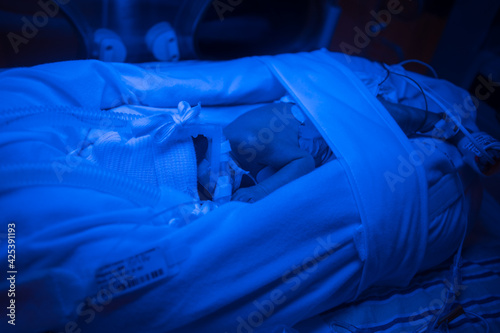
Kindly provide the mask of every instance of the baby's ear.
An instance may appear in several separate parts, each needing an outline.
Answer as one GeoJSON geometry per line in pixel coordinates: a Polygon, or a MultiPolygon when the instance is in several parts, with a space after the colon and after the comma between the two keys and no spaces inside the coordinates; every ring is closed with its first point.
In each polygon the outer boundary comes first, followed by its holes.
{"type": "Polygon", "coordinates": [[[242,122],[235,121],[224,128],[223,133],[226,138],[232,145],[236,144],[237,145],[241,143],[242,142],[247,142],[249,139],[254,133],[241,123],[242,122]]]}

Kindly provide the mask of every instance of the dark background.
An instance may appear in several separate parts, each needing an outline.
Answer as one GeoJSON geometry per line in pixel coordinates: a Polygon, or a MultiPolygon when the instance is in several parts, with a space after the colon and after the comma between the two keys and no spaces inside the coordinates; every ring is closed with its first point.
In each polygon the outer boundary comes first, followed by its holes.
{"type": "MultiPolygon", "coordinates": [[[[19,52],[15,53],[7,35],[12,32],[22,36],[23,17],[32,20],[34,14],[41,10],[38,0],[22,0],[14,1],[0,0],[0,68],[37,65],[41,63],[77,59],[97,58],[96,49],[92,42],[93,31],[104,26],[118,33],[128,49],[127,62],[146,62],[155,60],[143,39],[147,31],[155,22],[168,21],[174,25],[180,47],[180,59],[227,59],[251,55],[306,51],[321,47],[340,52],[342,43],[353,45],[356,37],[356,27],[363,31],[368,23],[375,20],[371,12],[387,11],[388,3],[397,1],[404,11],[392,17],[388,26],[379,25],[377,33],[356,55],[390,64],[409,59],[418,59],[433,66],[440,77],[448,80],[474,94],[484,82],[491,81],[490,90],[480,90],[488,95],[479,105],[480,126],[499,137],[500,101],[500,66],[500,0],[442,0],[438,1],[424,0],[242,0],[224,12],[224,19],[220,20],[212,1],[194,0],[71,0],[43,25],[28,43],[19,45],[19,52]],[[328,6],[337,6],[342,10],[335,27],[324,23],[328,6]],[[326,44],[319,40],[328,36],[326,44]],[[202,12],[200,20],[196,20],[202,12]]],[[[424,74],[430,74],[423,65],[408,64],[405,68],[424,74]]]]}

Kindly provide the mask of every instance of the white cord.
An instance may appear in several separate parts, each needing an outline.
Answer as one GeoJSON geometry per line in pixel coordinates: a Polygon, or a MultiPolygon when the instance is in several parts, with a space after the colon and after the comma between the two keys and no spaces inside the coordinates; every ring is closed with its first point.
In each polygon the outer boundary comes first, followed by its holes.
{"type": "Polygon", "coordinates": [[[467,315],[471,315],[474,316],[482,321],[486,324],[486,333],[489,333],[490,327],[489,328],[489,324],[486,320],[486,319],[481,316],[476,314],[472,312],[466,311],[463,312],[467,315]]]}

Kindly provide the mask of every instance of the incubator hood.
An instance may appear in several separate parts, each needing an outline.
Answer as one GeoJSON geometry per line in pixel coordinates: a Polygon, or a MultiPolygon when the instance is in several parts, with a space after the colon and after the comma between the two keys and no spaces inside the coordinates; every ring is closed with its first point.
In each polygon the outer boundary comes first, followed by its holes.
{"type": "Polygon", "coordinates": [[[1,43],[0,67],[13,67],[65,60],[94,58],[106,61],[125,62],[172,61],[191,59],[229,59],[247,56],[307,51],[329,46],[340,11],[336,0],[129,0],[45,0],[35,1],[22,0],[0,4],[0,29],[6,37],[1,43]]]}

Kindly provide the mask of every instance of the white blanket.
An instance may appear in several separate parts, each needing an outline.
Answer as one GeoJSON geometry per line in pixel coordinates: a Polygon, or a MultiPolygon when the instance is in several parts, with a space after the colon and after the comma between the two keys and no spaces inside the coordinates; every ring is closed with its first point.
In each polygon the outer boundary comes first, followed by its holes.
{"type": "MultiPolygon", "coordinates": [[[[65,62],[7,71],[0,74],[0,143],[0,205],[2,229],[16,222],[17,276],[16,284],[17,327],[24,331],[61,330],[74,326],[85,332],[235,332],[272,331],[281,325],[291,325],[352,299],[373,284],[406,284],[418,270],[452,254],[465,227],[458,169],[446,155],[454,150],[446,144],[433,143],[437,148],[420,163],[408,164],[415,149],[386,111],[356,75],[325,50],[311,53],[247,58],[224,62],[187,62],[174,65],[142,66],[84,61],[65,62]],[[67,160],[85,136],[84,127],[124,133],[130,145],[130,121],[175,107],[180,100],[214,107],[213,112],[241,112],[246,106],[275,101],[288,92],[304,108],[339,158],[284,186],[256,204],[228,203],[179,230],[166,225],[191,198],[178,190],[149,183],[130,174],[117,173],[121,155],[110,153],[107,167],[88,164],[84,156],[67,160]],[[440,186],[429,189],[430,172],[442,173],[440,186]],[[59,178],[53,162],[63,163],[63,176],[59,178]],[[428,209],[431,193],[435,210],[428,209]],[[437,260],[434,251],[442,251],[437,260]]],[[[145,164],[138,153],[134,172],[139,173],[145,164]]],[[[9,287],[5,280],[0,283],[0,292],[5,295],[9,287]]],[[[0,266],[6,272],[5,259],[0,266]]]]}

